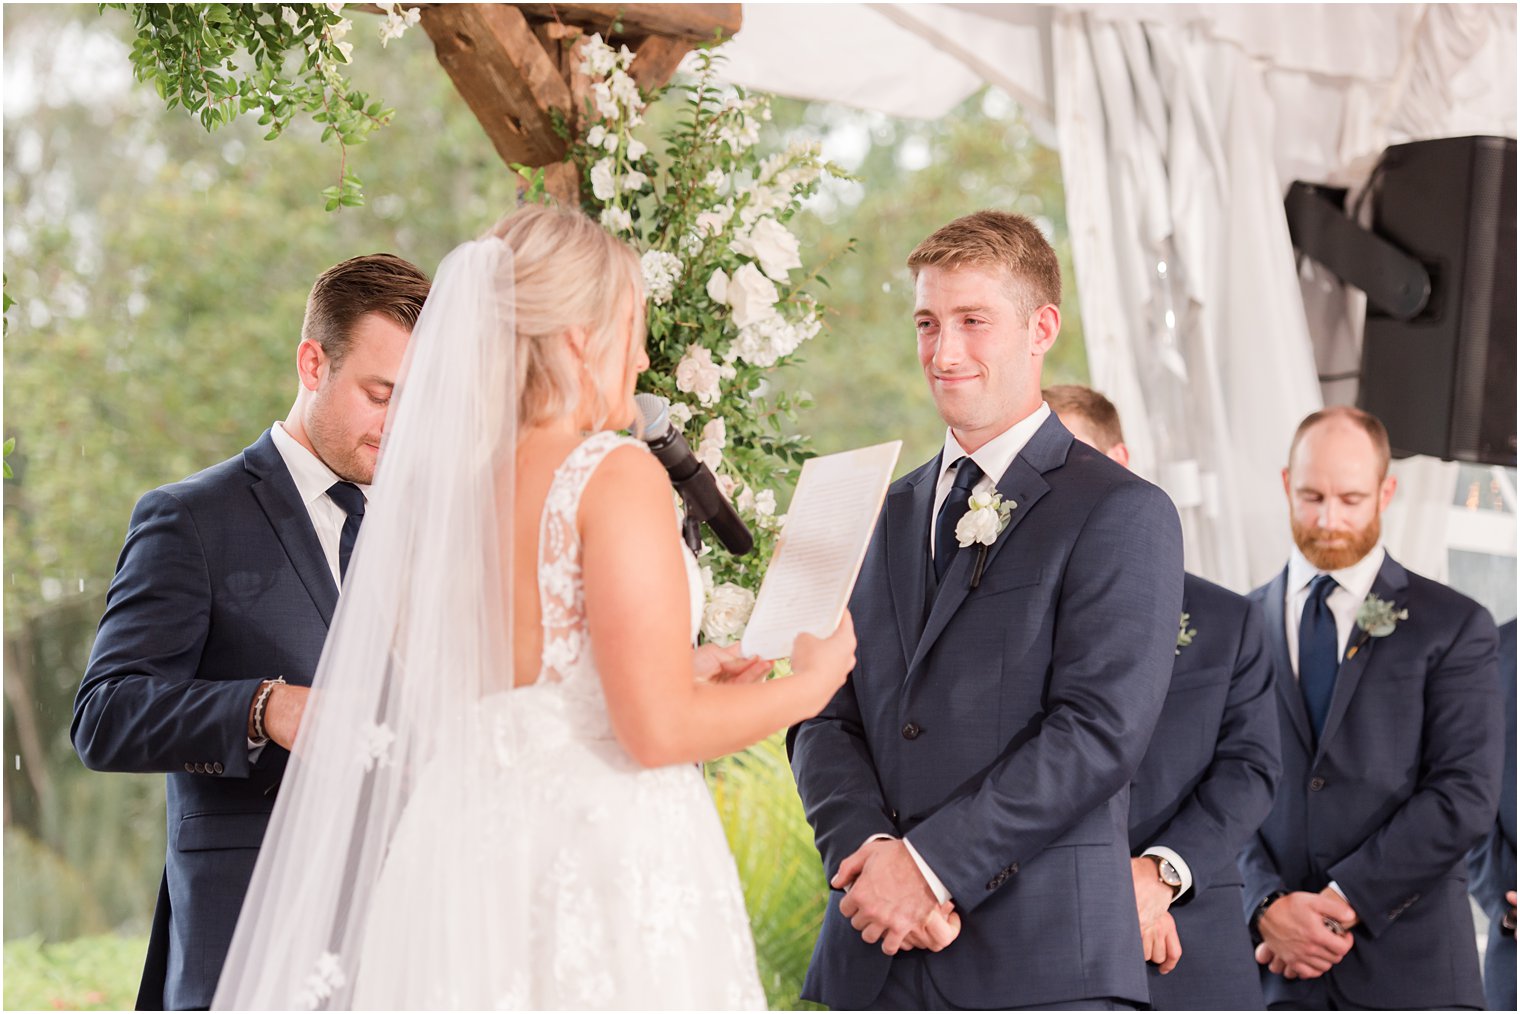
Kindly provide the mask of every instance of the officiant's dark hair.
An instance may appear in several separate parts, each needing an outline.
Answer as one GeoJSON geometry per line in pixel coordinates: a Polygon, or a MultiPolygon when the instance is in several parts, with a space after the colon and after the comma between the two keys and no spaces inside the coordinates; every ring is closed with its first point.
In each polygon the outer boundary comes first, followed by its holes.
{"type": "Polygon", "coordinates": [[[1097,449],[1106,453],[1115,446],[1125,442],[1118,411],[1111,401],[1098,391],[1082,385],[1053,385],[1042,390],[1042,397],[1049,404],[1051,411],[1060,417],[1074,416],[1086,421],[1103,445],[1097,449]]]}
{"type": "Polygon", "coordinates": [[[1024,289],[1017,297],[1032,300],[1029,311],[1047,304],[1059,306],[1062,292],[1060,266],[1054,250],[1038,226],[1026,216],[993,210],[984,210],[957,219],[940,228],[918,245],[909,256],[907,263],[915,280],[921,268],[932,266],[953,269],[970,266],[1005,268],[1024,289]]]}
{"type": "Polygon", "coordinates": [[[301,338],[318,343],[336,368],[351,349],[355,323],[366,314],[378,313],[410,332],[415,325],[430,289],[429,277],[410,262],[389,253],[377,253],[348,259],[324,271],[317,279],[308,297],[301,338]]]}

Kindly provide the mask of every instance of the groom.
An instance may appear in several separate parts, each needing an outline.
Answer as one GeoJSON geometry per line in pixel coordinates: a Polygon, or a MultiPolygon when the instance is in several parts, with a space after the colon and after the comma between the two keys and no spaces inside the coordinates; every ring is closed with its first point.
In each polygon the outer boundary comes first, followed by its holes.
{"type": "Polygon", "coordinates": [[[141,1009],[197,1009],[210,1005],[338,597],[343,572],[363,515],[393,383],[430,285],[424,273],[399,257],[378,254],[346,260],[321,274],[310,293],[297,354],[298,394],[289,415],[230,460],[142,496],[134,511],[88,666],[75,701],[72,740],[85,766],[98,771],[167,772],[168,849],[137,1006],[141,1009]]]}
{"type": "Polygon", "coordinates": [[[1168,687],[1182,597],[1182,550],[1179,519],[1165,494],[1070,435],[1040,398],[1042,361],[1059,333],[1060,275],[1055,253],[1034,224],[1020,216],[985,210],[945,225],[911,253],[919,359],[947,431],[943,453],[892,485],[851,603],[859,641],[855,674],[823,712],[792,731],[792,762],[833,890],[802,996],[839,1008],[1126,1008],[1148,1000],[1128,848],[1127,786],[1147,746],[1168,687]],[[963,917],[959,937],[936,953],[922,927],[946,900],[963,917]]]}

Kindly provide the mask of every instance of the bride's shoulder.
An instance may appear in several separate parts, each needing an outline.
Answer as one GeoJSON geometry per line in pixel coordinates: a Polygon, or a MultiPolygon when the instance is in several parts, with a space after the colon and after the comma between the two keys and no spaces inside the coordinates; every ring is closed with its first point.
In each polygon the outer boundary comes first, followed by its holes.
{"type": "Polygon", "coordinates": [[[673,491],[665,470],[641,441],[623,437],[599,435],[589,439],[603,445],[592,451],[598,461],[586,484],[581,501],[581,513],[583,521],[601,514],[621,518],[626,522],[636,522],[645,511],[662,516],[667,522],[672,506],[673,491]]]}

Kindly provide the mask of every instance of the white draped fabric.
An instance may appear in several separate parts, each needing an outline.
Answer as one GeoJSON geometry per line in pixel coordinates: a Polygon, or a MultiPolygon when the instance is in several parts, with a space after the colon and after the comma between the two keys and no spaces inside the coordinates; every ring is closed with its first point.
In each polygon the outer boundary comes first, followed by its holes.
{"type": "MultiPolygon", "coordinates": [[[[1497,5],[1148,5],[1054,4],[745,5],[745,28],[728,47],[730,79],[754,88],[845,102],[903,116],[939,116],[986,82],[1008,91],[1061,153],[1075,267],[1093,382],[1119,405],[1137,469],[1171,492],[1184,519],[1190,569],[1240,590],[1260,582],[1281,566],[1289,542],[1279,473],[1294,424],[1320,404],[1355,400],[1350,385],[1320,387],[1315,374],[1354,370],[1359,357],[1359,306],[1331,279],[1294,261],[1280,200],[1293,178],[1359,185],[1384,146],[1416,138],[1476,133],[1515,135],[1515,9],[1497,5]]],[[[1416,569],[1439,578],[1446,568],[1444,509],[1450,504],[1453,466],[1416,459],[1396,465],[1403,489],[1386,523],[1389,550],[1416,569]]]]}

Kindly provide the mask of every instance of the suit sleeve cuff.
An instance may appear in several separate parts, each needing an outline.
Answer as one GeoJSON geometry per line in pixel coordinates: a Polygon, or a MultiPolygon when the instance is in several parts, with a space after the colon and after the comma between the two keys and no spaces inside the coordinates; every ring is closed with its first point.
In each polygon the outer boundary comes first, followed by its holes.
{"type": "Polygon", "coordinates": [[[1175,897],[1179,898],[1192,888],[1193,880],[1189,866],[1178,853],[1162,845],[1154,845],[1142,851],[1142,856],[1152,856],[1168,861],[1176,870],[1181,878],[1181,885],[1176,891],[1175,897]]]}
{"type": "Polygon", "coordinates": [[[910,840],[904,838],[903,841],[910,855],[939,903],[943,904],[951,899],[950,892],[919,853],[910,840]]]}

